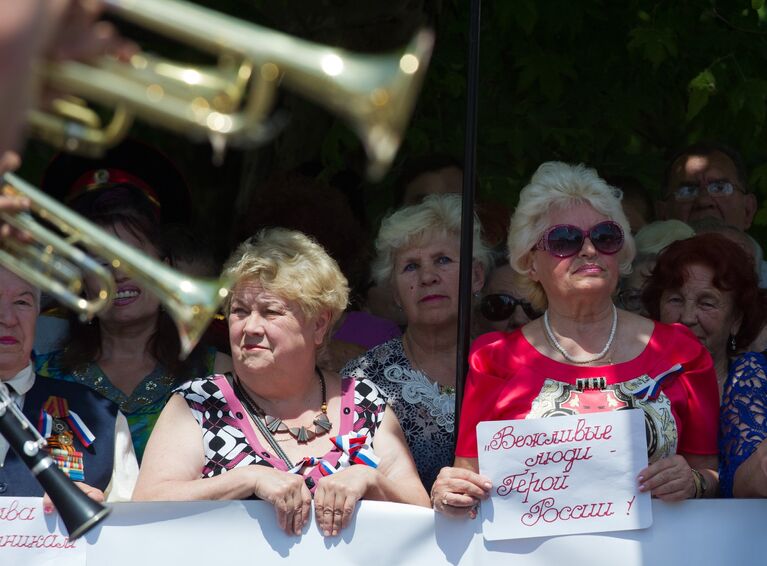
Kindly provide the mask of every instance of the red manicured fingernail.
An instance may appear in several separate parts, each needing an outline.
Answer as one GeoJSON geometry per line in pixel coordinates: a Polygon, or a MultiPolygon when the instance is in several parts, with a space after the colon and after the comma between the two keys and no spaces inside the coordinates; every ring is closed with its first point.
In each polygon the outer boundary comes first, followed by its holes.
{"type": "Polygon", "coordinates": [[[44,505],[43,510],[45,515],[46,514],[52,514],[54,510],[53,506],[51,505],[44,505]]]}

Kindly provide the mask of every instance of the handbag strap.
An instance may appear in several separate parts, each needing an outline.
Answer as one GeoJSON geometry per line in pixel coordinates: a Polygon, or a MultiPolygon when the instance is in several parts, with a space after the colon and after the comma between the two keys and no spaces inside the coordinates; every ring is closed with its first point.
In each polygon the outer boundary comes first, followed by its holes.
{"type": "Polygon", "coordinates": [[[279,445],[273,435],[269,430],[256,409],[252,404],[250,400],[243,390],[238,378],[230,372],[225,373],[231,380],[234,386],[235,393],[252,419],[256,426],[279,458],[283,460],[289,469],[293,469],[294,465],[284,451],[279,445]]]}

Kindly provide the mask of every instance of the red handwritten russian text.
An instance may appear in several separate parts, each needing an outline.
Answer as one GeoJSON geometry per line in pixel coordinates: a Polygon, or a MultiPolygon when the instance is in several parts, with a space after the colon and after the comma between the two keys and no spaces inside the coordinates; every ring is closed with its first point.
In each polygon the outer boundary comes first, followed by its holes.
{"type": "Polygon", "coordinates": [[[66,549],[75,548],[76,543],[61,535],[55,534],[48,534],[46,535],[0,535],[0,548],[4,547],[19,548],[62,548],[66,549]]]}
{"type": "Polygon", "coordinates": [[[608,440],[612,439],[612,425],[587,425],[585,419],[578,419],[575,428],[555,430],[550,433],[542,432],[520,435],[514,435],[514,425],[506,426],[494,434],[489,444],[485,445],[485,449],[494,451],[513,448],[546,446],[578,442],[608,440]]]}
{"type": "Polygon", "coordinates": [[[7,507],[0,507],[0,521],[29,521],[35,519],[35,507],[25,507],[20,505],[18,500],[13,499],[7,507]]]}
{"type": "Polygon", "coordinates": [[[505,496],[514,492],[524,494],[522,502],[526,503],[531,492],[533,493],[564,490],[568,489],[567,480],[569,475],[538,477],[536,473],[527,469],[522,472],[505,477],[502,483],[496,489],[496,493],[500,496],[505,496]]]}
{"type": "Polygon", "coordinates": [[[568,474],[571,470],[574,462],[589,460],[593,457],[590,453],[591,446],[581,447],[564,450],[546,451],[541,452],[525,460],[525,465],[529,467],[540,465],[556,464],[566,462],[563,472],[568,474]]]}
{"type": "Polygon", "coordinates": [[[541,500],[535,503],[529,508],[529,512],[520,516],[520,521],[525,525],[531,527],[542,521],[546,523],[594,518],[608,517],[614,515],[612,508],[612,502],[602,502],[571,505],[565,505],[559,508],[555,507],[556,501],[552,496],[541,500]]]}

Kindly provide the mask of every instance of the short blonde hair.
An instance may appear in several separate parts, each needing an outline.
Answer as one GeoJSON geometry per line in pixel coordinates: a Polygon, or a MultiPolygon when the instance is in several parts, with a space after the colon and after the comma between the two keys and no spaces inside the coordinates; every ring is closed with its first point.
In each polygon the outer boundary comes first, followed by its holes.
{"type": "MultiPolygon", "coordinates": [[[[372,275],[377,284],[381,285],[391,281],[396,252],[426,241],[434,236],[443,235],[454,235],[460,241],[462,197],[459,193],[429,195],[421,203],[401,208],[393,212],[382,221],[375,243],[376,254],[372,264],[372,275]]],[[[473,242],[473,259],[481,263],[486,274],[489,270],[491,253],[482,236],[482,227],[478,217],[474,213],[473,242]]]]}
{"type": "MultiPolygon", "coordinates": [[[[269,228],[261,231],[255,236],[240,244],[224,265],[223,275],[230,278],[236,284],[242,281],[256,281],[265,290],[286,299],[297,302],[305,316],[313,317],[328,309],[331,313],[331,327],[338,321],[348,304],[349,292],[348,282],[337,264],[318,243],[301,232],[280,228],[269,228]]],[[[227,316],[231,305],[230,300],[226,306],[227,316]]]]}
{"type": "MultiPolygon", "coordinates": [[[[511,218],[508,244],[510,265],[518,272],[529,276],[532,258],[532,251],[550,224],[548,220],[550,211],[566,209],[578,204],[588,204],[600,213],[619,224],[623,230],[625,239],[623,247],[618,253],[621,275],[631,273],[631,263],[636,253],[635,244],[631,235],[629,223],[622,208],[620,190],[612,187],[599,177],[596,171],[581,164],[573,165],[561,162],[546,162],[541,165],[533,175],[529,184],[521,190],[518,205],[511,218]]],[[[524,283],[527,298],[536,309],[543,310],[547,305],[547,300],[542,286],[528,277],[524,283]]]]}

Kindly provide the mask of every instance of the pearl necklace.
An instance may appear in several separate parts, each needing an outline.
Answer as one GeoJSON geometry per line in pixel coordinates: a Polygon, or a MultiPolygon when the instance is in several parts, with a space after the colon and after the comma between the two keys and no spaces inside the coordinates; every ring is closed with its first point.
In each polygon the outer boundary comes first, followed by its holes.
{"type": "Polygon", "coordinates": [[[618,317],[616,306],[612,304],[612,323],[610,333],[605,347],[598,353],[586,359],[578,359],[570,355],[559,342],[554,334],[549,321],[548,313],[548,309],[544,312],[543,320],[545,331],[548,338],[551,343],[566,360],[572,363],[581,365],[591,363],[603,359],[609,351],[613,343],[616,334],[618,317]]]}

